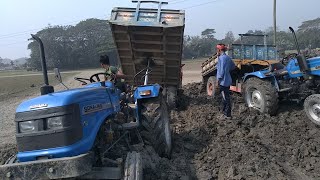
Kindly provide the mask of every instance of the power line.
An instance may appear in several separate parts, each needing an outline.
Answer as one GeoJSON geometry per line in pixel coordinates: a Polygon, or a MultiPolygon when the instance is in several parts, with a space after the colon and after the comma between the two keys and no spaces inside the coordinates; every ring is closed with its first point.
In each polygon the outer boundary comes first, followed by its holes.
{"type": "MultiPolygon", "coordinates": [[[[0,35],[0,39],[4,39],[13,37],[25,35],[32,32],[37,31],[44,29],[45,28],[39,28],[35,29],[32,29],[24,31],[12,33],[4,35],[0,35]]],[[[191,6],[184,8],[181,9],[188,9],[204,5],[219,1],[220,0],[213,0],[215,1],[211,1],[204,3],[200,4],[191,6]]],[[[55,26],[63,25],[67,25],[78,22],[82,21],[84,19],[80,19],[82,20],[73,21],[60,24],[59,24],[55,26]]],[[[175,4],[187,1],[189,0],[173,0],[169,5],[175,4]]],[[[97,17],[93,17],[99,19],[99,18],[103,18],[106,16],[101,16],[97,17]]],[[[109,14],[107,15],[112,15],[110,14],[109,14]]]]}
{"type": "MultiPolygon", "coordinates": [[[[13,37],[20,36],[28,34],[32,32],[39,31],[45,28],[39,28],[37,29],[32,29],[24,31],[12,33],[10,34],[2,35],[1,34],[0,39],[4,39],[13,37]]],[[[80,19],[82,20],[79,20],[67,22],[61,24],[55,25],[57,26],[68,25],[73,23],[77,23],[78,21],[78,23],[83,20],[85,19],[80,19]]],[[[97,19],[106,17],[105,14],[104,16],[94,17],[92,18],[97,18],[97,19]]],[[[112,14],[108,14],[109,16],[112,14]]]]}
{"type": "Polygon", "coordinates": [[[13,45],[18,44],[20,44],[28,42],[29,41],[19,41],[21,42],[17,42],[8,44],[0,44],[0,47],[13,45]]]}
{"type": "Polygon", "coordinates": [[[187,1],[189,0],[178,0],[175,2],[167,4],[170,5],[180,3],[187,1]]]}
{"type": "Polygon", "coordinates": [[[205,3],[200,4],[187,7],[186,7],[182,9],[188,9],[200,6],[212,3],[219,1],[220,0],[212,0],[214,1],[210,1],[205,3]]]}
{"type": "Polygon", "coordinates": [[[1,35],[0,38],[5,37],[10,37],[16,35],[21,35],[21,33],[25,33],[37,30],[38,29],[31,29],[33,30],[28,30],[14,33],[7,34],[5,35],[1,35]]]}

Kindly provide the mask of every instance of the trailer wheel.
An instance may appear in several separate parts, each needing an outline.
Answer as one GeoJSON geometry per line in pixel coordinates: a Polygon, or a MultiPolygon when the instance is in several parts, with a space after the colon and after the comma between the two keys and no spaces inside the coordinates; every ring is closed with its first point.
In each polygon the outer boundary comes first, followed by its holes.
{"type": "Polygon", "coordinates": [[[141,157],[140,153],[135,152],[133,151],[134,152],[129,152],[127,155],[124,168],[124,175],[123,180],[142,180],[143,176],[142,158],[141,157]]]}
{"type": "Polygon", "coordinates": [[[320,94],[314,94],[307,97],[304,102],[304,110],[308,118],[314,123],[318,125],[320,125],[320,94]]]}
{"type": "Polygon", "coordinates": [[[170,86],[166,88],[166,96],[169,110],[170,109],[174,109],[176,107],[177,95],[177,88],[172,86],[170,86]]]}
{"type": "Polygon", "coordinates": [[[159,96],[155,98],[147,99],[142,102],[141,117],[142,130],[141,133],[148,143],[152,145],[157,153],[162,157],[166,157],[170,158],[172,146],[171,132],[170,125],[170,121],[168,112],[167,105],[161,93],[159,96]]]}
{"type": "Polygon", "coordinates": [[[213,98],[216,96],[217,92],[217,84],[216,77],[214,76],[210,76],[207,81],[206,89],[207,91],[207,95],[213,98]]]}
{"type": "Polygon", "coordinates": [[[275,115],[277,111],[278,107],[278,94],[276,90],[270,81],[257,78],[249,78],[244,84],[244,97],[245,101],[249,108],[253,108],[256,109],[262,113],[266,113],[271,115],[275,115]]]}

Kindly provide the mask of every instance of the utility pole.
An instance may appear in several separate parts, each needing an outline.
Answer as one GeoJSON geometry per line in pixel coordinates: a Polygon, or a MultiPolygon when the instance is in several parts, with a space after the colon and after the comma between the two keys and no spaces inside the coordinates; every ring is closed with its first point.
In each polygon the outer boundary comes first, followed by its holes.
{"type": "Polygon", "coordinates": [[[274,0],[273,9],[273,14],[274,28],[274,45],[276,45],[276,0],[274,0]]]}

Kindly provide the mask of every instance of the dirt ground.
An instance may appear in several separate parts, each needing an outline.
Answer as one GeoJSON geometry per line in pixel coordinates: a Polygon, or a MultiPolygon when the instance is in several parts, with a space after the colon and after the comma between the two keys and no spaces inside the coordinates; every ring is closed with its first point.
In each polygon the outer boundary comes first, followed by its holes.
{"type": "MultiPolygon", "coordinates": [[[[320,161],[319,152],[320,135],[319,127],[309,121],[303,111],[302,106],[289,102],[281,102],[278,115],[271,117],[246,108],[242,98],[237,94],[233,94],[232,98],[233,108],[233,120],[223,121],[216,119],[220,112],[220,104],[218,100],[208,99],[205,93],[201,91],[201,82],[200,68],[201,62],[188,62],[184,68],[183,92],[180,97],[177,109],[171,111],[171,116],[173,135],[173,150],[171,159],[162,158],[158,157],[152,148],[148,146],[142,150],[144,166],[145,179],[271,179],[320,179],[320,161]]],[[[0,163],[15,152],[14,125],[14,110],[21,101],[36,96],[39,92],[26,92],[4,100],[0,100],[0,125],[0,163]]],[[[67,86],[74,87],[80,85],[71,78],[65,81],[67,86]]],[[[93,73],[88,71],[79,74],[78,76],[87,77],[93,73]]],[[[63,89],[60,85],[54,88],[63,89]]]]}

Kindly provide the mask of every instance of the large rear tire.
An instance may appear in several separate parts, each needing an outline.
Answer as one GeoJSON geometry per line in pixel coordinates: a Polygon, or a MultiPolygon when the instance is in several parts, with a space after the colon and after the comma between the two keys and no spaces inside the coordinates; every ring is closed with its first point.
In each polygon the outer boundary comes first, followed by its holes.
{"type": "Polygon", "coordinates": [[[143,128],[141,133],[147,142],[152,145],[157,153],[162,157],[166,157],[170,158],[171,154],[172,144],[171,130],[170,126],[170,122],[167,105],[161,94],[160,93],[158,97],[149,99],[145,99],[141,104],[142,109],[141,110],[141,121],[143,128]]]}
{"type": "Polygon", "coordinates": [[[177,94],[177,88],[172,86],[168,86],[170,87],[167,87],[166,92],[166,96],[169,109],[173,109],[176,108],[177,94]]]}
{"type": "Polygon", "coordinates": [[[318,125],[320,125],[320,94],[314,94],[307,97],[304,102],[304,110],[308,118],[314,123],[318,125]]]}
{"type": "Polygon", "coordinates": [[[140,153],[134,152],[129,152],[127,155],[124,168],[124,175],[123,180],[142,180],[143,178],[143,174],[142,159],[140,153]]]}
{"type": "Polygon", "coordinates": [[[244,88],[243,93],[244,91],[244,97],[245,101],[249,108],[253,108],[256,109],[262,113],[270,114],[271,115],[275,115],[277,112],[279,99],[278,98],[278,94],[275,88],[271,83],[270,81],[257,78],[252,78],[248,79],[244,84],[244,88]]]}
{"type": "Polygon", "coordinates": [[[210,76],[207,81],[206,87],[207,95],[212,98],[215,98],[216,97],[218,92],[217,89],[218,91],[217,85],[217,81],[215,76],[210,76]]]}

